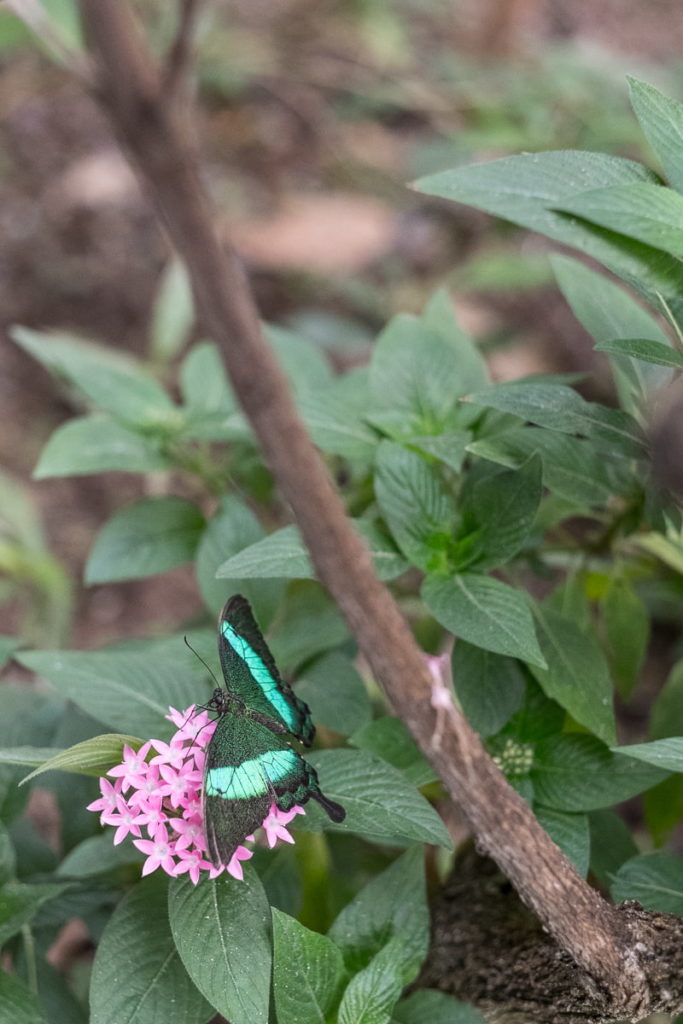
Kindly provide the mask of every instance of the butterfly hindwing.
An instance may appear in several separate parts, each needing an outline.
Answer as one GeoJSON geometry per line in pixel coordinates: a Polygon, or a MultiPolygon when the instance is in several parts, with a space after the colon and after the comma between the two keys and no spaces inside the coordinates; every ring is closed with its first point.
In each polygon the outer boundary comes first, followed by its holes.
{"type": "Polygon", "coordinates": [[[290,686],[281,678],[272,655],[254,618],[249,603],[240,595],[236,595],[227,602],[220,615],[218,630],[218,642],[221,665],[228,690],[242,699],[248,707],[276,721],[308,747],[311,743],[315,732],[307,704],[296,696],[290,686]]]}
{"type": "Polygon", "coordinates": [[[281,810],[288,810],[313,798],[320,802],[335,821],[344,817],[343,809],[321,794],[315,769],[309,764],[280,737],[263,724],[248,717],[226,713],[220,717],[207,752],[204,777],[204,819],[209,857],[214,864],[227,864],[238,846],[262,824],[272,802],[281,810]]]}

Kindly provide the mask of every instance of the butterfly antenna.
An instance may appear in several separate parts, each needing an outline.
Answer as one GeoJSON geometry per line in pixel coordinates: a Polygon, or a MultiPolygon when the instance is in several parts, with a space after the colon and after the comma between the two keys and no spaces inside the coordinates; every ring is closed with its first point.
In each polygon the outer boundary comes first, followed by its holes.
{"type": "Polygon", "coordinates": [[[221,689],[221,685],[218,681],[213,671],[202,656],[193,648],[188,639],[187,636],[184,636],[184,643],[200,661],[205,667],[216,684],[217,688],[221,689]]]}

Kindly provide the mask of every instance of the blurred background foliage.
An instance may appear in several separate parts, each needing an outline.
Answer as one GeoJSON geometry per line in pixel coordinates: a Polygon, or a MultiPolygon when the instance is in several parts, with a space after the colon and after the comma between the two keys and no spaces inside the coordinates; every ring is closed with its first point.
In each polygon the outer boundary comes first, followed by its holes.
{"type": "MultiPolygon", "coordinates": [[[[204,151],[206,178],[219,212],[219,230],[231,232],[245,261],[264,317],[315,341],[344,369],[366,360],[372,338],[393,313],[420,310],[437,285],[448,284],[462,325],[476,336],[498,380],[535,372],[592,370],[588,396],[610,401],[610,376],[552,283],[545,240],[467,209],[416,194],[405,184],[423,173],[516,152],[560,148],[592,149],[649,160],[626,96],[625,72],[639,74],[671,95],[681,94],[683,33],[670,1],[653,5],[525,0],[394,0],[323,0],[239,0],[204,5],[196,43],[197,133],[204,151]]],[[[187,311],[181,283],[170,281],[168,246],[99,112],[67,72],[46,57],[11,12],[0,12],[0,330],[14,324],[67,330],[142,356],[160,370],[174,358],[174,343],[164,352],[164,314],[182,325],[187,311]]],[[[7,611],[1,632],[85,646],[179,624],[200,608],[193,580],[183,567],[162,578],[76,590],[72,603],[66,578],[80,579],[94,532],[123,503],[153,492],[155,483],[125,474],[29,482],[45,437],[75,410],[74,398],[11,342],[0,349],[0,400],[4,412],[0,459],[17,486],[0,487],[1,572],[7,611]],[[32,510],[17,514],[17,500],[32,510]]],[[[135,5],[159,54],[174,32],[175,5],[163,0],[141,0],[135,5]]],[[[78,29],[72,0],[44,0],[63,38],[77,45],[78,29]]]]}

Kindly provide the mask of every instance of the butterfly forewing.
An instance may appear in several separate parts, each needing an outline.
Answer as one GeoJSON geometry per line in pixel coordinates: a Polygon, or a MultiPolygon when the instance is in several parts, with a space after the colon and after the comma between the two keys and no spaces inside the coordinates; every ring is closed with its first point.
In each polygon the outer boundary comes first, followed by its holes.
{"type": "Polygon", "coordinates": [[[248,602],[238,594],[227,602],[220,615],[218,629],[218,642],[221,665],[228,690],[242,699],[248,707],[273,719],[309,747],[313,739],[314,730],[308,706],[296,696],[289,685],[281,678],[272,655],[254,618],[248,602]]]}

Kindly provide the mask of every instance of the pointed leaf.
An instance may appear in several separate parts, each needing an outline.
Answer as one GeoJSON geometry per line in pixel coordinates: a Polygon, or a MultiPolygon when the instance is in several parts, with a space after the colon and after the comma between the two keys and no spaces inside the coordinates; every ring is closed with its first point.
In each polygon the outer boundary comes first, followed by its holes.
{"type": "Polygon", "coordinates": [[[518,553],[531,529],[539,507],[542,495],[542,461],[535,453],[517,470],[506,470],[484,478],[476,484],[461,503],[461,510],[466,529],[473,529],[473,542],[459,567],[484,571],[506,563],[518,553]]]}
{"type": "Polygon", "coordinates": [[[610,806],[628,799],[655,785],[669,773],[657,767],[643,764],[634,759],[613,753],[598,740],[588,735],[563,734],[542,740],[536,746],[534,766],[531,775],[537,802],[560,810],[575,811],[591,810],[610,806]]]}
{"type": "Polygon", "coordinates": [[[583,191],[637,182],[657,183],[658,179],[649,169],[631,161],[596,153],[577,151],[552,151],[543,153],[525,154],[458,168],[421,179],[415,185],[420,191],[473,206],[544,234],[597,259],[620,276],[653,294],[660,292],[665,298],[674,300],[680,295],[683,272],[674,257],[600,227],[591,225],[556,211],[557,205],[583,191]]]}
{"type": "Polygon", "coordinates": [[[560,615],[547,606],[535,606],[538,639],[547,665],[546,670],[533,665],[531,670],[547,696],[555,700],[581,724],[588,728],[607,744],[615,743],[616,732],[612,702],[613,698],[612,685],[605,657],[599,645],[592,634],[578,628],[574,622],[560,615]]]}
{"type": "Polygon", "coordinates": [[[651,765],[664,769],[670,772],[683,772],[683,736],[660,739],[647,743],[611,747],[612,751],[651,765]]]}
{"type": "Polygon", "coordinates": [[[436,775],[433,768],[422,754],[403,721],[395,717],[386,715],[370,722],[351,736],[348,741],[354,746],[374,754],[401,771],[412,784],[419,787],[436,780],[436,775]]]}
{"type": "Polygon", "coordinates": [[[91,584],[141,578],[163,572],[189,561],[193,558],[205,524],[201,512],[192,502],[176,497],[145,498],[124,508],[114,515],[100,532],[90,553],[85,572],[86,582],[91,584]]]}
{"type": "Polygon", "coordinates": [[[496,579],[472,573],[444,577],[435,575],[426,577],[422,589],[422,596],[429,610],[439,622],[457,636],[476,646],[501,654],[519,658],[534,665],[546,667],[546,663],[538,645],[531,613],[526,599],[520,592],[496,579]]]}
{"type": "Polygon", "coordinates": [[[156,1024],[160,1021],[171,1020],[176,1024],[203,1024],[216,1013],[193,984],[184,968],[174,942],[168,919],[166,886],[162,878],[152,877],[141,881],[120,902],[102,934],[93,965],[90,994],[91,1024],[156,1024]]]}
{"type": "Polygon", "coordinates": [[[0,970],[0,1020],[13,1024],[46,1024],[45,1019],[42,1014],[35,994],[14,975],[8,974],[5,970],[0,970]]]}
{"type": "Polygon", "coordinates": [[[485,391],[468,396],[468,402],[510,413],[543,427],[564,433],[583,435],[590,438],[596,447],[624,456],[642,458],[647,454],[647,444],[641,429],[634,419],[625,412],[585,401],[578,393],[563,385],[550,385],[524,381],[506,383],[493,386],[485,391]]]}
{"type": "Polygon", "coordinates": [[[440,818],[428,802],[405,778],[401,773],[385,762],[362,750],[337,750],[315,751],[307,757],[319,774],[321,789],[326,795],[342,804],[346,811],[346,819],[340,824],[332,824],[323,811],[308,804],[305,818],[296,822],[298,827],[317,830],[322,827],[331,831],[355,832],[373,841],[404,845],[424,842],[451,848],[451,839],[440,818]]]}
{"type": "Polygon", "coordinates": [[[143,740],[129,735],[117,734],[102,734],[77,744],[67,749],[57,752],[42,762],[38,768],[22,779],[22,784],[42,773],[51,770],[58,770],[98,777],[102,776],[112,767],[122,761],[124,745],[128,745],[136,750],[143,745],[143,740]]]}
{"type": "Polygon", "coordinates": [[[442,568],[451,538],[455,513],[453,501],[446,491],[436,471],[418,454],[392,442],[382,441],[377,451],[375,477],[375,491],[378,503],[397,544],[405,556],[416,565],[424,569],[442,568]]]}
{"type": "Polygon", "coordinates": [[[392,940],[396,940],[394,962],[402,969],[404,985],[413,981],[426,954],[429,941],[429,915],[427,904],[423,850],[414,848],[405,852],[384,871],[372,879],[340,913],[330,929],[329,935],[342,950],[346,964],[354,972],[364,967],[392,940]]]}
{"type": "Polygon", "coordinates": [[[167,362],[177,354],[186,339],[194,320],[194,307],[191,286],[188,273],[183,263],[177,259],[172,259],[163,270],[153,308],[150,333],[151,351],[154,358],[167,362]]]}
{"type": "Polygon", "coordinates": [[[525,688],[525,678],[519,663],[513,659],[488,651],[459,639],[454,647],[452,658],[453,682],[458,699],[466,716],[473,728],[483,736],[493,735],[501,729],[522,704],[525,688]]]}
{"type": "Polygon", "coordinates": [[[683,193],[683,104],[666,96],[649,84],[628,76],[632,106],[644,133],[657,155],[672,186],[683,193]]]}
{"type": "Polygon", "coordinates": [[[680,351],[660,342],[641,338],[630,338],[628,339],[615,339],[602,342],[595,346],[596,350],[618,355],[623,355],[649,363],[683,370],[683,355],[680,351]]]}
{"type": "Polygon", "coordinates": [[[579,193],[558,203],[557,209],[570,213],[659,249],[664,250],[679,258],[683,255],[683,228],[678,226],[683,222],[683,196],[672,190],[657,184],[639,182],[608,187],[579,193]]]}
{"type": "Polygon", "coordinates": [[[100,652],[60,651],[23,652],[16,657],[25,666],[49,681],[62,695],[78,704],[83,710],[116,731],[166,739],[173,728],[165,718],[169,705],[182,709],[192,703],[204,701],[209,694],[204,669],[181,643],[176,641],[174,650],[168,641],[168,652],[104,651],[100,652]]]}
{"type": "Polygon", "coordinates": [[[244,869],[244,881],[239,881],[224,874],[213,880],[203,880],[201,885],[194,887],[189,879],[172,881],[169,887],[169,917],[176,946],[186,970],[196,986],[216,1010],[233,1024],[267,1024],[269,1017],[269,1004],[272,954],[270,909],[260,879],[248,865],[244,869]]]}
{"type": "MultiPolygon", "coordinates": [[[[215,572],[218,578],[266,579],[281,578],[314,579],[315,575],[308,553],[297,527],[289,525],[248,546],[222,563],[215,572]]],[[[354,527],[367,542],[372,554],[376,572],[381,580],[392,579],[406,571],[409,564],[379,525],[369,520],[351,520],[354,527]]]]}
{"type": "Polygon", "coordinates": [[[588,871],[590,856],[590,833],[588,816],[584,814],[569,813],[551,808],[536,805],[534,809],[538,821],[565,855],[571,860],[581,876],[585,877],[588,871]]]}
{"type": "Polygon", "coordinates": [[[680,915],[683,914],[683,859],[664,852],[657,852],[650,854],[636,856],[621,866],[612,882],[611,892],[614,902],[619,903],[627,899],[637,899],[645,909],[680,915]]]}
{"type": "Polygon", "coordinates": [[[392,949],[386,946],[372,961],[368,966],[353,977],[342,997],[337,1018],[337,1024],[390,1024],[391,1012],[403,988],[399,966],[392,958],[392,949]]]}
{"type": "Polygon", "coordinates": [[[62,476],[81,475],[117,470],[127,472],[144,473],[172,468],[172,460],[162,452],[159,444],[154,438],[146,436],[124,426],[112,418],[102,414],[95,414],[70,420],[54,432],[42,452],[32,475],[37,479],[62,476]]]}
{"type": "Polygon", "coordinates": [[[275,1006],[279,1021],[295,1021],[299,1024],[324,1024],[339,996],[345,973],[341,951],[331,939],[306,928],[293,918],[273,908],[272,912],[273,928],[273,986],[275,1006]]]}

